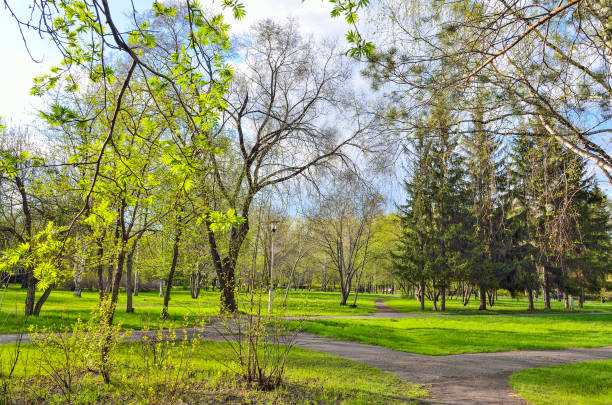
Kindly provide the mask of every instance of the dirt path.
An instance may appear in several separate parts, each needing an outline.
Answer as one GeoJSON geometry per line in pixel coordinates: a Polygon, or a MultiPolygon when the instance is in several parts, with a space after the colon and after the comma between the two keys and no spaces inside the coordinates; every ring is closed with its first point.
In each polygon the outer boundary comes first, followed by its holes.
{"type": "Polygon", "coordinates": [[[431,356],[402,352],[377,346],[324,338],[309,334],[300,334],[297,339],[296,346],[340,356],[350,360],[360,362],[392,373],[408,381],[427,385],[431,395],[429,403],[454,405],[469,404],[526,404],[512,390],[508,385],[508,378],[516,371],[529,368],[593,360],[612,359],[612,347],[585,349],[548,350],[466,354],[441,356],[431,356]]]}

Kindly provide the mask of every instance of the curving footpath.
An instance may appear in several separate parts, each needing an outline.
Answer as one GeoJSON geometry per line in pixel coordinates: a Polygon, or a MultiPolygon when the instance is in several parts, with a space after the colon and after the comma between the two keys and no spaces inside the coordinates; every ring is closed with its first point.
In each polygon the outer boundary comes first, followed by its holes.
{"type": "Polygon", "coordinates": [[[526,404],[508,385],[509,376],[519,370],[568,363],[606,359],[612,359],[612,347],[580,349],[519,351],[432,356],[403,352],[377,346],[331,339],[303,333],[297,337],[296,346],[321,351],[375,367],[392,373],[405,380],[416,383],[426,384],[431,396],[429,403],[454,405],[465,404],[526,404]]]}
{"type": "MultiPolygon", "coordinates": [[[[567,349],[561,350],[536,350],[432,356],[398,351],[378,346],[326,338],[310,334],[302,333],[297,338],[296,345],[304,348],[321,351],[375,367],[392,373],[405,380],[416,383],[425,384],[430,393],[430,398],[425,403],[450,405],[495,404],[511,405],[526,404],[508,385],[509,378],[514,372],[525,369],[595,360],[612,359],[612,347],[567,349]]],[[[379,301],[375,303],[378,312],[370,316],[357,318],[402,318],[420,314],[400,314],[379,301]]]]}

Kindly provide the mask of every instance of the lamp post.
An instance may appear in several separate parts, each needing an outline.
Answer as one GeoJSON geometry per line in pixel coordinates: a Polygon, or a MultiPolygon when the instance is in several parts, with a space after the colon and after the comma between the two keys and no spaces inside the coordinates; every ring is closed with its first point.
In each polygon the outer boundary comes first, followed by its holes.
{"type": "Polygon", "coordinates": [[[269,287],[268,308],[268,313],[272,313],[272,306],[274,298],[273,270],[274,264],[274,234],[276,231],[276,221],[271,222],[271,229],[272,233],[271,240],[270,259],[269,282],[269,287]]]}

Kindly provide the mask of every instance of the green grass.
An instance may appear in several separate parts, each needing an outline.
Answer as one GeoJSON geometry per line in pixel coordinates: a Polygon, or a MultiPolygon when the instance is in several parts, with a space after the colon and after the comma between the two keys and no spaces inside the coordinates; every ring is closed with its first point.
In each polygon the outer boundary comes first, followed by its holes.
{"type": "MultiPolygon", "coordinates": [[[[528,300],[524,297],[514,298],[504,297],[500,297],[492,308],[488,306],[486,311],[478,311],[479,300],[472,298],[466,306],[462,305],[461,300],[458,299],[446,300],[446,311],[438,313],[461,314],[502,314],[529,313],[528,309],[528,300]]],[[[414,297],[394,297],[385,299],[384,303],[388,306],[400,312],[407,313],[421,313],[420,304],[414,297]]],[[[612,302],[601,303],[597,301],[585,301],[583,309],[579,309],[577,299],[575,299],[575,312],[612,312],[612,302]]],[[[534,301],[535,312],[548,313],[569,312],[563,308],[565,304],[561,301],[551,301],[551,310],[544,310],[544,302],[540,300],[534,301]]],[[[425,306],[425,313],[432,313],[433,303],[426,299],[425,306]]]]}
{"type": "MultiPolygon", "coordinates": [[[[197,372],[191,377],[192,394],[197,403],[227,403],[324,404],[340,403],[345,404],[382,404],[415,403],[418,398],[426,397],[428,393],[417,385],[402,380],[390,373],[324,353],[298,348],[292,349],[287,360],[285,377],[283,385],[275,391],[261,391],[242,385],[224,365],[224,361],[213,360],[217,358],[222,360],[230,353],[227,343],[199,342],[191,358],[191,366],[197,372]]],[[[110,387],[104,387],[101,383],[99,376],[89,377],[84,387],[78,391],[97,403],[101,397],[109,403],[115,403],[122,399],[134,404],[128,395],[135,389],[130,385],[135,377],[130,371],[132,366],[143,361],[136,344],[123,344],[119,356],[120,365],[115,373],[110,387]]],[[[23,345],[21,361],[17,368],[14,380],[17,385],[28,371],[28,381],[34,381],[40,370],[37,364],[37,358],[40,354],[32,344],[23,345]]],[[[52,388],[40,383],[35,396],[49,400],[53,394],[52,388]]],[[[15,345],[1,345],[0,350],[0,359],[7,356],[15,345]]],[[[176,365],[182,354],[180,344],[172,350],[174,363],[176,365]]],[[[152,381],[150,386],[157,384],[165,377],[157,375],[152,381]]],[[[162,402],[159,392],[163,391],[164,387],[157,387],[155,396],[162,402]]],[[[187,396],[187,403],[192,403],[187,396]]]]}
{"type": "Polygon", "coordinates": [[[554,404],[561,405],[607,405],[612,404],[612,359],[602,361],[596,361],[524,370],[518,372],[511,376],[509,384],[519,395],[534,405],[554,404]]]}
{"type": "Polygon", "coordinates": [[[528,316],[476,316],[419,317],[396,319],[357,319],[311,320],[304,323],[303,330],[327,337],[354,341],[382,346],[397,350],[430,355],[439,355],[517,350],[556,349],[575,347],[594,347],[612,345],[612,315],[569,314],[565,315],[532,317],[528,316]]]}
{"type": "MultiPolygon", "coordinates": [[[[120,294],[115,320],[122,324],[124,328],[139,329],[146,325],[151,327],[167,325],[172,322],[178,325],[195,322],[198,317],[217,315],[219,311],[219,291],[202,291],[197,299],[192,299],[188,291],[178,288],[173,288],[169,309],[170,315],[169,322],[161,323],[160,318],[163,300],[156,292],[142,292],[133,299],[135,313],[125,312],[125,294],[120,294]]],[[[278,291],[275,311],[287,316],[312,315],[365,315],[375,312],[374,302],[382,296],[366,294],[360,295],[357,309],[339,305],[340,293],[299,291],[290,291],[286,309],[281,307],[284,291],[278,291]]],[[[92,310],[98,305],[98,293],[84,291],[81,298],[74,297],[71,291],[54,290],[42,308],[40,316],[28,318],[28,324],[53,330],[60,330],[74,323],[79,316],[82,320],[89,319],[92,310]]],[[[5,292],[0,310],[0,334],[15,333],[23,321],[24,304],[26,291],[12,284],[5,292]]],[[[264,312],[267,307],[267,295],[262,297],[264,312]]],[[[246,294],[238,294],[238,302],[246,300],[246,294]]]]}

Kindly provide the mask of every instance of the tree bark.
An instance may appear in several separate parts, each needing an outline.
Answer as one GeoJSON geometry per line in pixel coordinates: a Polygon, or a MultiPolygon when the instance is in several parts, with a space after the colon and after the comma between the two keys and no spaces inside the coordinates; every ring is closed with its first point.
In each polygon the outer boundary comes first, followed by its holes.
{"type": "Polygon", "coordinates": [[[438,291],[434,291],[433,293],[432,302],[432,307],[434,312],[436,312],[438,311],[437,302],[438,304],[439,293],[438,291]]]}
{"type": "MultiPolygon", "coordinates": [[[[21,207],[23,212],[25,225],[26,239],[28,243],[31,243],[32,237],[32,220],[27,191],[23,180],[19,175],[15,175],[14,180],[21,197],[21,207]]],[[[27,290],[25,304],[25,315],[28,316],[33,314],[35,301],[36,285],[38,281],[35,277],[32,269],[29,265],[26,271],[26,276],[27,290]]],[[[31,251],[31,246],[29,252],[31,251]]]]}
{"type": "Polygon", "coordinates": [[[234,313],[238,310],[235,298],[235,268],[240,249],[249,230],[248,210],[252,197],[244,203],[242,216],[246,220],[241,224],[231,228],[228,253],[226,257],[221,258],[217,244],[215,235],[211,228],[212,224],[208,219],[206,223],[210,251],[216,271],[221,292],[220,299],[220,311],[223,313],[234,313]]]}
{"type": "Polygon", "coordinates": [[[126,241],[122,240],[119,247],[119,251],[117,257],[117,262],[113,276],[111,285],[110,298],[111,307],[109,311],[110,311],[108,318],[108,325],[112,325],[114,317],[114,314],[118,297],[122,275],[126,257],[126,241]]]}
{"type": "Polygon", "coordinates": [[[126,312],[130,313],[134,312],[132,296],[133,292],[132,279],[132,275],[133,261],[135,250],[135,243],[134,245],[128,254],[127,258],[126,269],[126,312]]]}
{"type": "Polygon", "coordinates": [[[464,286],[463,293],[462,305],[465,306],[467,306],[470,300],[471,296],[472,293],[471,288],[468,284],[467,286],[464,286]]]}
{"type": "Polygon", "coordinates": [[[74,264],[73,268],[74,274],[74,280],[75,288],[73,294],[74,297],[81,297],[81,288],[82,274],[84,270],[82,262],[82,258],[79,254],[75,254],[73,260],[74,258],[74,264]]]}
{"type": "Polygon", "coordinates": [[[357,279],[357,283],[355,289],[354,300],[352,305],[351,306],[352,308],[356,308],[357,306],[356,304],[357,300],[360,283],[361,278],[363,271],[363,265],[362,268],[359,274],[357,279]]]}
{"type": "Polygon", "coordinates": [[[198,267],[196,272],[191,274],[190,277],[190,294],[192,298],[193,299],[197,299],[199,296],[201,288],[202,280],[201,265],[202,264],[198,263],[198,267]]]}
{"type": "Polygon", "coordinates": [[[33,315],[35,302],[36,286],[37,280],[33,273],[33,269],[29,268],[26,272],[27,284],[27,289],[25,305],[25,316],[33,315]]]}
{"type": "Polygon", "coordinates": [[[530,311],[534,311],[534,298],[533,289],[529,289],[527,294],[528,296],[529,305],[528,310],[530,311]]]}
{"type": "Polygon", "coordinates": [[[327,284],[326,271],[326,260],[325,258],[322,273],[321,291],[326,291],[327,284]]]}
{"type": "Polygon", "coordinates": [[[543,276],[544,280],[543,287],[543,296],[545,305],[545,309],[550,310],[551,308],[549,279],[547,267],[545,265],[543,268],[543,276]]]}
{"type": "Polygon", "coordinates": [[[182,227],[180,222],[181,220],[179,216],[177,223],[177,227],[174,240],[173,247],[173,252],[172,261],[166,284],[166,288],[162,312],[162,317],[167,319],[168,315],[168,308],[172,287],[173,279],[175,272],[178,260],[180,238],[181,238],[182,227]]]}
{"type": "Polygon", "coordinates": [[[425,282],[423,281],[422,280],[419,286],[419,295],[420,307],[421,311],[424,311],[425,309],[425,282]]]}
{"type": "Polygon", "coordinates": [[[479,310],[486,310],[487,308],[487,299],[486,290],[484,287],[480,287],[479,289],[479,293],[480,303],[479,310]]]}
{"type": "Polygon", "coordinates": [[[487,294],[489,303],[489,306],[492,307],[494,306],[495,298],[495,290],[491,290],[491,292],[487,294]]]}
{"type": "Polygon", "coordinates": [[[45,303],[51,292],[53,287],[49,286],[43,293],[39,298],[34,308],[33,313],[34,316],[39,316],[41,310],[44,303],[45,303]]]}
{"type": "Polygon", "coordinates": [[[101,240],[98,240],[98,244],[97,255],[99,261],[97,266],[98,288],[100,301],[104,296],[104,292],[105,290],[103,276],[103,271],[104,265],[103,260],[104,250],[103,245],[101,240]]]}

